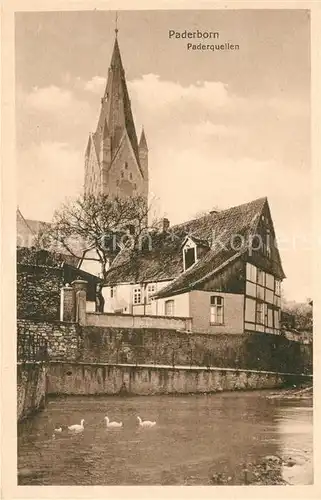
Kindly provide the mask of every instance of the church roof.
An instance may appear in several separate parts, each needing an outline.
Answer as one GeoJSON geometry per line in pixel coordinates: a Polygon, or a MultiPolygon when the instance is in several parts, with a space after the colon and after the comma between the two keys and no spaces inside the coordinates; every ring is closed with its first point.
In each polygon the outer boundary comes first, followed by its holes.
{"type": "Polygon", "coordinates": [[[96,151],[99,151],[101,141],[103,137],[104,130],[106,122],[112,139],[112,161],[116,153],[125,128],[126,130],[134,152],[136,159],[139,165],[138,143],[126,81],[125,74],[123,66],[117,37],[116,36],[107,79],[107,83],[102,101],[100,115],[96,131],[94,136],[96,151]]]}
{"type": "Polygon", "coordinates": [[[144,127],[142,130],[140,139],[139,144],[139,149],[143,149],[148,150],[148,148],[145,134],[144,129],[144,127]]]}
{"type": "MultiPolygon", "coordinates": [[[[114,261],[107,274],[106,284],[111,285],[124,282],[130,282],[134,283],[173,280],[155,296],[157,297],[174,294],[188,289],[200,280],[219,269],[232,258],[236,258],[238,251],[231,248],[231,240],[234,235],[248,236],[256,231],[256,225],[264,207],[267,202],[267,198],[262,198],[218,212],[209,214],[174,226],[163,236],[159,235],[154,241],[152,250],[140,254],[133,258],[133,254],[127,250],[123,250],[114,261]],[[204,248],[208,241],[208,250],[193,267],[184,272],[182,254],[182,244],[187,236],[192,237],[195,242],[201,242],[204,248]]],[[[284,277],[282,266],[275,261],[273,272],[280,277],[284,277]]]]}

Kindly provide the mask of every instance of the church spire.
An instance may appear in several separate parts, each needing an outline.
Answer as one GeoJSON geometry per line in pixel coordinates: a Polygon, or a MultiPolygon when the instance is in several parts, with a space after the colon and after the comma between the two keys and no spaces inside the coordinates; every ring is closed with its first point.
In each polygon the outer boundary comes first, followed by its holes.
{"type": "Polygon", "coordinates": [[[148,195],[148,149],[144,131],[138,143],[127,86],[126,79],[119,46],[117,16],[116,16],[114,45],[112,51],[105,90],[101,98],[101,105],[99,117],[95,132],[91,134],[85,158],[85,193],[103,193],[113,196],[143,196],[147,203],[148,195]]]}
{"type": "Polygon", "coordinates": [[[144,126],[142,129],[140,140],[139,143],[139,150],[144,149],[147,151],[148,151],[148,148],[145,134],[144,130],[144,126]]]}
{"type": "Polygon", "coordinates": [[[115,30],[116,33],[115,38],[114,47],[111,61],[110,68],[113,69],[121,69],[123,72],[124,70],[123,69],[120,52],[117,35],[117,31],[119,30],[115,30]]]}
{"type": "Polygon", "coordinates": [[[137,160],[139,163],[138,144],[128,91],[126,81],[124,69],[122,63],[117,34],[119,29],[116,27],[114,45],[108,75],[107,82],[103,98],[101,100],[101,108],[100,115],[95,135],[95,141],[98,150],[101,140],[105,122],[106,121],[112,140],[112,157],[114,156],[120,143],[121,137],[126,129],[132,147],[137,160]]]}

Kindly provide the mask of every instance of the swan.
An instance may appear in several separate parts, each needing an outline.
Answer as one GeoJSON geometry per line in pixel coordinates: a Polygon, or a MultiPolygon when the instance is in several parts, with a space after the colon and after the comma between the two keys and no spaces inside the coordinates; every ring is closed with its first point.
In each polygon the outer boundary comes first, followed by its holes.
{"type": "Polygon", "coordinates": [[[123,426],[123,424],[122,422],[118,422],[114,421],[110,422],[108,416],[105,416],[104,419],[106,422],[106,426],[109,428],[119,428],[123,426]]]}
{"type": "Polygon", "coordinates": [[[156,425],[156,421],[142,421],[142,420],[138,415],[137,418],[139,422],[139,426],[141,427],[148,428],[152,427],[156,425]]]}
{"type": "Polygon", "coordinates": [[[75,424],[70,426],[68,426],[68,428],[70,431],[79,432],[84,430],[84,423],[85,421],[86,420],[82,419],[80,425],[79,424],[75,424]]]}
{"type": "Polygon", "coordinates": [[[62,429],[61,425],[60,427],[54,429],[54,432],[57,433],[61,433],[63,429],[62,429]]]}

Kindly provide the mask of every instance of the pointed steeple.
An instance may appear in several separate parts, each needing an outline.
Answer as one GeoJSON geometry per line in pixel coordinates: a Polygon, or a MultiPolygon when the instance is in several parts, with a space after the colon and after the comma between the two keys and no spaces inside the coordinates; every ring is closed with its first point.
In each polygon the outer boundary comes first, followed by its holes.
{"type": "Polygon", "coordinates": [[[117,33],[116,35],[114,45],[114,47],[111,61],[110,66],[111,69],[119,69],[123,70],[122,62],[120,52],[117,36],[117,33]]]}
{"type": "Polygon", "coordinates": [[[98,150],[104,131],[104,124],[107,123],[108,129],[111,137],[112,159],[117,151],[124,131],[126,130],[138,163],[139,163],[138,144],[128,91],[117,37],[117,29],[116,32],[115,41],[108,74],[107,82],[103,98],[101,100],[101,110],[95,134],[95,142],[98,150]]]}
{"type": "Polygon", "coordinates": [[[145,128],[142,128],[141,137],[140,136],[139,146],[139,150],[144,149],[148,151],[148,148],[145,134],[144,129],[145,128]]]}
{"type": "Polygon", "coordinates": [[[122,61],[118,38],[117,17],[116,24],[114,44],[110,62],[105,90],[101,98],[101,105],[99,117],[95,132],[91,134],[85,157],[85,192],[104,193],[112,196],[130,196],[129,191],[145,198],[147,203],[148,195],[148,149],[144,130],[138,143],[126,81],[125,73],[122,61]]]}

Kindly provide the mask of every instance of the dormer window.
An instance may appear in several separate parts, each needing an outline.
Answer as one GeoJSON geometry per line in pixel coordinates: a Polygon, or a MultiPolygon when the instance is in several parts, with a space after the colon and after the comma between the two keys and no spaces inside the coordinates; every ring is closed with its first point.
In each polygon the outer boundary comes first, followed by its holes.
{"type": "Polygon", "coordinates": [[[189,237],[185,242],[185,243],[183,247],[183,255],[184,271],[185,271],[194,265],[197,260],[197,248],[195,243],[189,237]]]}
{"type": "Polygon", "coordinates": [[[196,259],[196,248],[186,248],[188,249],[184,249],[184,258],[185,270],[192,266],[195,263],[196,259]]]}

